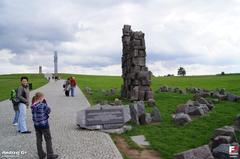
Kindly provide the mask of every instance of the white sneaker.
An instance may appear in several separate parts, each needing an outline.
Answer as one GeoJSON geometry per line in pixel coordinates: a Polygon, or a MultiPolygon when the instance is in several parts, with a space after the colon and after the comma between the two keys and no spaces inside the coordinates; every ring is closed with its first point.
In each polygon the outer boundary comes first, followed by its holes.
{"type": "Polygon", "coordinates": [[[11,125],[17,126],[18,124],[19,123],[15,123],[11,125]]]}

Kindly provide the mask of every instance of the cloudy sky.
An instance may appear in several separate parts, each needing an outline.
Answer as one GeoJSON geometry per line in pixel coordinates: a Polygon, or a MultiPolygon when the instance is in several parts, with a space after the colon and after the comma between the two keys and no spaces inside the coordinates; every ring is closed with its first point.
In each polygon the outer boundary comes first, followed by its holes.
{"type": "Polygon", "coordinates": [[[53,72],[53,54],[54,50],[58,50],[59,60],[59,71],[64,72],[86,74],[121,75],[121,67],[122,45],[121,39],[122,33],[122,28],[124,24],[131,24],[134,31],[142,30],[145,34],[147,57],[147,65],[154,75],[176,74],[178,67],[183,66],[186,70],[188,75],[216,74],[223,71],[227,73],[239,72],[240,64],[240,0],[234,0],[148,0],[48,0],[0,0],[0,74],[27,72],[38,73],[38,66],[42,64],[44,72],[53,72]]]}

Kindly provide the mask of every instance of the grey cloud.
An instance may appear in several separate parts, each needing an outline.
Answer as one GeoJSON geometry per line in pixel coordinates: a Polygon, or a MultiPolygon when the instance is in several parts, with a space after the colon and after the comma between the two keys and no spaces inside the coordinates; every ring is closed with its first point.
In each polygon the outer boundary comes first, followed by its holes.
{"type": "Polygon", "coordinates": [[[0,49],[8,49],[17,55],[9,61],[13,65],[21,65],[27,60],[27,66],[31,67],[44,63],[48,67],[52,67],[52,58],[54,49],[59,52],[59,58],[65,57],[60,62],[61,67],[76,66],[97,70],[102,67],[105,67],[117,64],[121,64],[122,47],[121,40],[121,31],[122,25],[126,23],[132,25],[133,30],[141,30],[145,33],[147,48],[147,62],[150,63],[161,61],[172,64],[181,65],[191,65],[195,64],[208,65],[223,65],[238,64],[237,60],[239,56],[236,51],[238,46],[240,34],[238,30],[240,23],[234,20],[240,16],[240,6],[237,1],[221,0],[196,0],[192,1],[182,0],[171,1],[163,0],[144,1],[142,0],[125,0],[121,1],[111,0],[102,1],[96,0],[84,1],[86,0],[53,0],[49,1],[45,0],[37,1],[21,0],[14,3],[8,0],[0,0],[0,49]],[[216,54],[213,56],[209,50],[216,54]],[[233,42],[229,44],[230,38],[233,42]],[[223,48],[222,41],[225,45],[223,48]],[[89,58],[81,58],[87,56],[89,58]]]}
{"type": "Polygon", "coordinates": [[[2,10],[0,10],[0,48],[10,49],[17,53],[22,53],[29,49],[35,49],[33,44],[37,42],[42,43],[49,43],[55,45],[57,45],[62,42],[67,41],[71,41],[75,40],[75,35],[76,31],[79,31],[77,22],[71,22],[69,23],[60,19],[62,15],[60,14],[59,20],[57,15],[51,15],[51,9],[47,5],[43,7],[43,4],[38,6],[32,2],[26,1],[22,1],[22,3],[10,3],[6,1],[2,1],[2,10]]]}

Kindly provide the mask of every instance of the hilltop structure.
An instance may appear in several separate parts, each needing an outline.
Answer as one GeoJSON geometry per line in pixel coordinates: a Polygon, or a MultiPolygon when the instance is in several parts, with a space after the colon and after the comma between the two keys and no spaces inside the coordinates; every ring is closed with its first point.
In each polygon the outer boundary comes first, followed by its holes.
{"type": "Polygon", "coordinates": [[[39,74],[42,74],[42,66],[39,66],[39,74]]]}
{"type": "Polygon", "coordinates": [[[58,78],[58,55],[57,51],[54,51],[54,78],[58,78]]]}

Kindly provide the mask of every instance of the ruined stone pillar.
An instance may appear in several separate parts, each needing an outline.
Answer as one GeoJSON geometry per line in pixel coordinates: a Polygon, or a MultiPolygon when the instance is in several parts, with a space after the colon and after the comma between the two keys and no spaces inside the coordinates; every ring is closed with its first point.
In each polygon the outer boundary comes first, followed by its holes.
{"type": "Polygon", "coordinates": [[[122,72],[123,84],[121,90],[121,96],[129,99],[135,101],[141,100],[145,101],[151,99],[153,99],[153,95],[152,91],[150,87],[151,81],[151,73],[146,66],[146,50],[144,37],[144,33],[140,32],[135,32],[131,30],[131,26],[129,25],[124,25],[123,30],[122,28],[123,33],[122,40],[123,45],[122,64],[122,72]]]}

